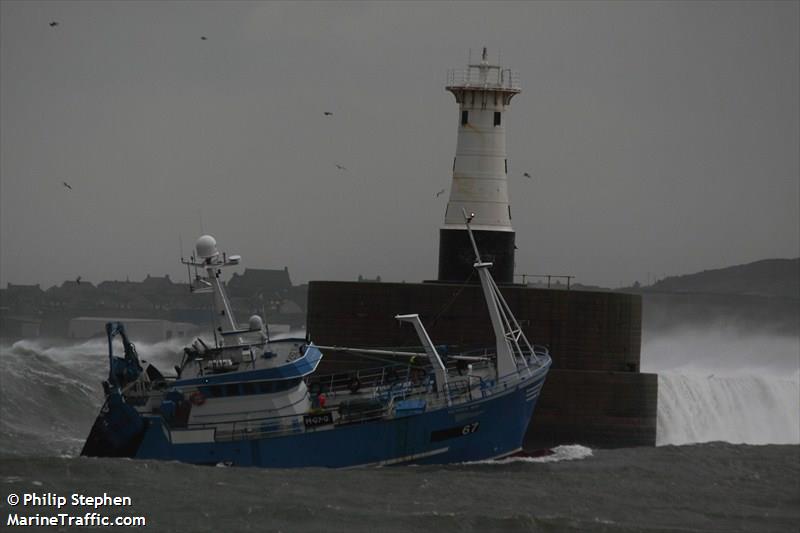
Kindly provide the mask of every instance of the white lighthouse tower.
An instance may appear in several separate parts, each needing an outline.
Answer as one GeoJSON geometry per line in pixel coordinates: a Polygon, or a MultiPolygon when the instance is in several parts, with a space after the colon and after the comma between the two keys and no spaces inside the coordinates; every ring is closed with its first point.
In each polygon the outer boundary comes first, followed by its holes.
{"type": "Polygon", "coordinates": [[[459,121],[456,153],[453,165],[452,183],[444,223],[440,231],[439,264],[439,281],[465,281],[473,271],[474,256],[464,223],[463,211],[474,216],[471,225],[478,246],[484,259],[493,263],[492,271],[495,279],[501,283],[513,283],[515,236],[512,224],[507,182],[508,169],[505,134],[506,112],[513,97],[521,91],[518,74],[488,62],[486,48],[483,48],[481,60],[478,64],[469,64],[466,69],[449,70],[446,89],[453,94],[459,106],[459,121]]]}

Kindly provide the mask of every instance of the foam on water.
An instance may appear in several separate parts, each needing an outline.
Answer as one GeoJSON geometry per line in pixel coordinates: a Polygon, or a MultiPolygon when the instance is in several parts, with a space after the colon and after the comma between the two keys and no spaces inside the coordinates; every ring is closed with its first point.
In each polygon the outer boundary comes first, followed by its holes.
{"type": "MultiPolygon", "coordinates": [[[[593,454],[590,448],[580,445],[563,445],[555,447],[552,454],[539,457],[520,457],[524,462],[535,463],[542,463],[566,461],[579,460],[591,457],[593,454]]],[[[508,458],[507,462],[514,458],[508,458]]]]}
{"type": "Polygon", "coordinates": [[[527,456],[515,456],[494,460],[488,460],[469,462],[463,463],[466,465],[496,465],[500,464],[505,465],[509,464],[534,463],[545,463],[577,460],[584,459],[592,456],[593,452],[590,448],[580,445],[562,445],[553,448],[552,453],[547,455],[537,457],[527,456]]]}

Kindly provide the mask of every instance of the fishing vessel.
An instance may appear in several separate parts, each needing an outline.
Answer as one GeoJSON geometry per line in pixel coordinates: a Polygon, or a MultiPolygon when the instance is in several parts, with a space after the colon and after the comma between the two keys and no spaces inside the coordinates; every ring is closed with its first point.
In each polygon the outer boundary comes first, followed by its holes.
{"type": "Polygon", "coordinates": [[[244,328],[236,322],[221,276],[222,268],[239,264],[240,256],[220,253],[212,235],[199,237],[192,257],[182,262],[195,269],[192,290],[213,294],[215,321],[211,338],[198,338],[186,348],[173,376],[141,361],[121,322],[107,323],[109,374],[104,384],[105,401],[82,450],[82,455],[183,461],[196,464],[271,467],[349,467],[366,465],[439,464],[500,458],[518,453],[551,363],[547,348],[530,344],[490,273],[491,262],[482,261],[465,213],[466,224],[495,339],[493,348],[477,354],[445,354],[432,342],[418,314],[397,315],[395,319],[414,325],[422,350],[406,351],[318,346],[304,338],[270,339],[261,316],[253,315],[244,328]],[[342,375],[319,375],[316,371],[326,349],[395,357],[399,362],[342,375]],[[115,355],[116,337],[121,338],[122,354],[115,355]]]}

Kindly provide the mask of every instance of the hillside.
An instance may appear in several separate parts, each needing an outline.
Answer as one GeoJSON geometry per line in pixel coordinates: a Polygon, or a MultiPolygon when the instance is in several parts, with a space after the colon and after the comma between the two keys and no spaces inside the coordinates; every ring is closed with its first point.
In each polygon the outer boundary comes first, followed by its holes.
{"type": "Polygon", "coordinates": [[[795,259],[768,259],[747,264],[712,270],[706,270],[698,273],[665,278],[648,287],[643,288],[643,292],[694,293],[744,295],[786,298],[800,298],[800,258],[795,259]]]}

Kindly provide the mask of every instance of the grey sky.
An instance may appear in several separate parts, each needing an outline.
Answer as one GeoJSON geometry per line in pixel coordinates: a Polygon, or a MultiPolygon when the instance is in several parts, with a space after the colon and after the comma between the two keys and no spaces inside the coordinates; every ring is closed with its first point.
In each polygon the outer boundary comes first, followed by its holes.
{"type": "Polygon", "coordinates": [[[799,84],[800,48],[798,2],[453,3],[2,2],[0,16],[0,282],[52,284],[81,275],[85,280],[140,279],[149,273],[184,278],[178,260],[180,235],[185,253],[203,228],[217,237],[222,249],[242,254],[246,267],[289,267],[295,283],[316,279],[353,279],[359,274],[413,282],[436,277],[438,234],[448,197],[435,192],[449,186],[458,117],[454,98],[443,89],[446,69],[465,66],[468,50],[488,46],[491,57],[520,72],[524,91],[514,99],[507,123],[510,191],[517,239],[517,273],[575,274],[580,282],[613,285],[770,258],[800,256],[799,84]]]}

